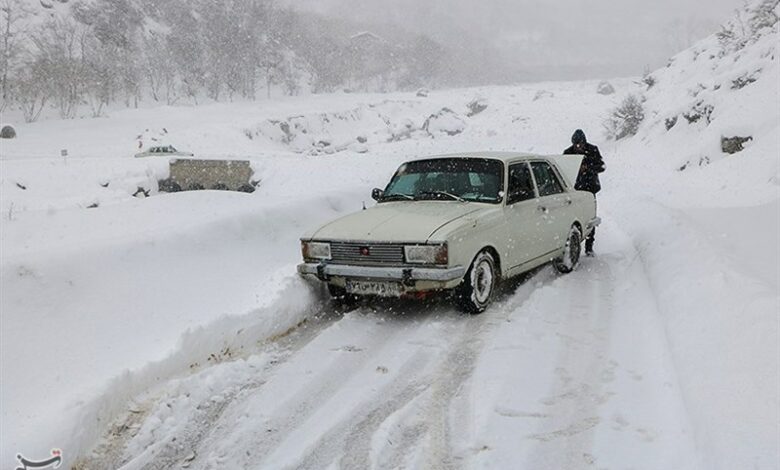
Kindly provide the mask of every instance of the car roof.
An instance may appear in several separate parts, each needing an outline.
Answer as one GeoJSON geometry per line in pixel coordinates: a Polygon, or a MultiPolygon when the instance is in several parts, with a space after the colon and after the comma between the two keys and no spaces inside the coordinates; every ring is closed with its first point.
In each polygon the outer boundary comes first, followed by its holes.
{"type": "Polygon", "coordinates": [[[527,159],[540,158],[545,159],[550,155],[545,155],[521,152],[495,151],[472,151],[470,152],[466,152],[445,154],[433,155],[424,157],[416,158],[413,160],[422,160],[444,158],[483,158],[500,160],[504,162],[527,159]]]}

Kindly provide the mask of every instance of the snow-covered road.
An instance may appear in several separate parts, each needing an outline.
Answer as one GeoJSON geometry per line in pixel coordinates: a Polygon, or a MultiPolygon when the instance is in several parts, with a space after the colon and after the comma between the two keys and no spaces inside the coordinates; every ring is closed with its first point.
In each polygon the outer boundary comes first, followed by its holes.
{"type": "Polygon", "coordinates": [[[85,468],[167,468],[184,464],[190,468],[346,468],[608,468],[628,464],[635,468],[702,468],[669,345],[643,264],[631,240],[608,215],[599,240],[604,250],[598,257],[585,259],[578,270],[567,276],[558,276],[548,266],[520,281],[508,282],[494,307],[478,317],[456,313],[444,299],[423,305],[411,302],[370,303],[346,313],[336,312],[324,299],[312,306],[323,312],[265,347],[262,353],[240,361],[223,363],[170,383],[128,415],[85,468]]]}

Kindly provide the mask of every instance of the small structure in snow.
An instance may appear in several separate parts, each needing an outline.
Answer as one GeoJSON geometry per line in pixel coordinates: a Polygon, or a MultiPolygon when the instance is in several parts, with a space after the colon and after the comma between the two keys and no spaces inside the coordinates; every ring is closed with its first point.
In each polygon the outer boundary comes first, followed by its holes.
{"type": "Polygon", "coordinates": [[[170,192],[175,192],[183,190],[200,190],[204,189],[227,190],[246,192],[254,192],[255,186],[251,181],[253,172],[248,161],[242,160],[214,160],[192,159],[173,159],[170,163],[170,177],[158,183],[161,191],[170,192]]]}

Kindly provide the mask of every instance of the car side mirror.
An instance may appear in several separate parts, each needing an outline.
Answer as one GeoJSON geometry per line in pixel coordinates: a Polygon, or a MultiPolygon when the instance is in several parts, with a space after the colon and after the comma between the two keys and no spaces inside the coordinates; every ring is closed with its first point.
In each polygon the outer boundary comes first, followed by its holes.
{"type": "Polygon", "coordinates": [[[378,188],[374,188],[373,190],[372,188],[371,196],[375,201],[379,201],[383,196],[384,195],[384,191],[383,190],[378,188]]]}

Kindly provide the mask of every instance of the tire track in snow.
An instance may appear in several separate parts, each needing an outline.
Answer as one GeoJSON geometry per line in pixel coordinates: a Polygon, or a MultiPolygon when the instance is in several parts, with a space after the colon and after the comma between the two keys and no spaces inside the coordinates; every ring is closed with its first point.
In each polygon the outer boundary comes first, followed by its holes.
{"type": "MultiPolygon", "coordinates": [[[[294,456],[284,450],[291,445],[298,456],[307,444],[299,438],[301,432],[319,426],[318,413],[322,413],[324,404],[332,401],[356,375],[369,370],[375,375],[373,360],[377,357],[368,351],[392,349],[398,337],[406,331],[402,328],[384,328],[385,324],[363,311],[357,311],[322,331],[269,377],[266,387],[241,402],[232,403],[232,413],[226,413],[214,426],[215,431],[200,451],[206,460],[197,464],[209,468],[230,461],[245,465],[261,465],[274,468],[288,466],[294,456]],[[347,337],[339,330],[347,330],[347,337]]],[[[302,437],[311,437],[306,431],[302,437]]]]}
{"type": "Polygon", "coordinates": [[[525,437],[537,441],[527,463],[537,468],[576,468],[587,464],[592,451],[594,429],[602,420],[599,407],[609,399],[612,392],[603,390],[613,377],[617,363],[608,357],[608,346],[611,319],[613,312],[612,291],[614,287],[614,277],[610,265],[602,259],[596,259],[588,273],[578,272],[560,281],[567,284],[562,301],[562,305],[568,307],[558,310],[562,325],[555,329],[562,349],[554,363],[556,383],[549,396],[541,403],[546,407],[545,416],[539,423],[537,432],[525,437]]]}
{"type": "Polygon", "coordinates": [[[481,320],[477,317],[456,318],[455,330],[446,336],[456,338],[442,354],[442,358],[434,362],[431,372],[418,368],[418,375],[425,374],[409,387],[404,387],[405,378],[403,374],[399,376],[401,380],[395,382],[394,389],[400,389],[400,393],[393,395],[379,407],[375,409],[376,415],[346,428],[351,430],[346,436],[345,442],[356,442],[347,448],[339,463],[341,468],[350,469],[370,468],[372,453],[371,442],[379,429],[391,415],[396,413],[413,400],[417,401],[418,412],[423,415],[420,423],[414,422],[410,427],[403,423],[398,425],[407,429],[403,433],[405,446],[398,446],[399,451],[390,458],[381,462],[380,468],[395,468],[403,463],[402,459],[417,445],[427,437],[426,447],[424,451],[426,468],[458,468],[457,462],[453,459],[450,444],[450,430],[447,418],[447,411],[454,395],[458,393],[463,382],[469,377],[480,346],[479,341],[472,337],[475,327],[481,320]]]}
{"type": "MultiPolygon", "coordinates": [[[[182,430],[145,450],[141,455],[126,455],[127,446],[137,434],[141,425],[157,408],[170,405],[170,399],[175,398],[158,392],[142,401],[142,405],[135,407],[124,416],[119,418],[94,451],[75,462],[74,468],[84,469],[111,468],[122,468],[128,470],[136,468],[151,469],[163,469],[190,461],[194,450],[214,431],[210,424],[218,421],[229,405],[247,395],[254,393],[266,383],[265,377],[283,364],[299,350],[315,338],[320,332],[341,319],[343,312],[320,303],[312,306],[318,312],[287,332],[265,341],[265,345],[255,355],[269,354],[273,356],[265,363],[258,377],[252,375],[242,382],[225,385],[234,388],[218,401],[207,399],[197,403],[182,430]]],[[[207,374],[223,362],[198,371],[184,380],[196,378],[200,375],[207,374]]]]}

